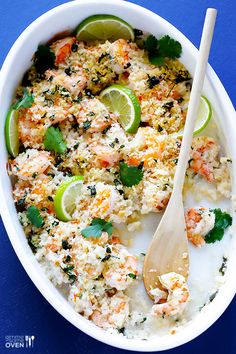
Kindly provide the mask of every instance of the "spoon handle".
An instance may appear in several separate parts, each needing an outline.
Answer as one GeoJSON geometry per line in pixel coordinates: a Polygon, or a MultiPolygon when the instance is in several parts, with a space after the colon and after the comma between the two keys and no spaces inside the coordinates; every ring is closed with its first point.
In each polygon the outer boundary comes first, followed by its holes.
{"type": "Polygon", "coordinates": [[[187,115],[186,120],[180,152],[178,162],[176,169],[174,181],[174,188],[173,192],[182,193],[183,186],[184,182],[187,165],[189,158],[189,154],[192,142],[193,133],[202,89],[204,81],[210,50],[213,34],[216,18],[217,10],[212,8],[208,8],[206,13],[204,25],[202,33],[201,42],[196,66],[190,98],[189,102],[187,115]]]}

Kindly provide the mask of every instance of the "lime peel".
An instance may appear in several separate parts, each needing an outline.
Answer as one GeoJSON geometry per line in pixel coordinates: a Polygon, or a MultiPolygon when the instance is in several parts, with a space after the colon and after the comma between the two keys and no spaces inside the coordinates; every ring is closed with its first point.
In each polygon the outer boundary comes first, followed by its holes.
{"type": "Polygon", "coordinates": [[[14,157],[18,156],[19,150],[19,145],[18,126],[18,111],[12,108],[10,108],[7,115],[5,123],[5,139],[8,152],[14,157]]]}
{"type": "Polygon", "coordinates": [[[100,14],[98,15],[94,15],[87,18],[81,22],[78,26],[76,30],[76,35],[79,40],[91,41],[98,40],[109,40],[114,41],[121,38],[134,41],[135,37],[133,29],[129,24],[120,18],[112,15],[104,14],[100,14]]]}
{"type": "Polygon", "coordinates": [[[76,200],[78,195],[81,191],[81,189],[83,182],[83,177],[81,176],[74,176],[72,177],[71,177],[66,181],[61,184],[57,190],[54,199],[54,206],[56,214],[59,220],[64,221],[68,221],[72,219],[72,214],[76,207],[76,200]]]}
{"type": "MultiPolygon", "coordinates": [[[[205,96],[201,96],[195,124],[193,135],[194,136],[200,133],[208,124],[212,116],[212,109],[211,105],[209,101],[205,96]]],[[[177,133],[177,137],[180,138],[183,136],[183,129],[182,129],[177,133]]]]}
{"type": "Polygon", "coordinates": [[[114,84],[101,92],[100,96],[100,100],[108,107],[110,111],[118,116],[118,120],[125,130],[126,132],[131,133],[135,133],[139,126],[141,119],[141,109],[137,98],[131,89],[125,86],[114,84]]]}

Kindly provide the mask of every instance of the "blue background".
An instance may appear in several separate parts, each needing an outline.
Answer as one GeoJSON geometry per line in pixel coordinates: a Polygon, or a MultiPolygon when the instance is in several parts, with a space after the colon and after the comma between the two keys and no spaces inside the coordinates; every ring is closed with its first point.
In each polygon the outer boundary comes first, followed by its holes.
{"type": "MultiPolygon", "coordinates": [[[[0,332],[0,353],[25,352],[59,354],[93,354],[97,353],[112,354],[120,354],[126,352],[103,344],[78,331],[51,307],[38,291],[27,275],[17,258],[9,241],[0,219],[0,332]],[[34,349],[5,349],[5,335],[24,335],[30,334],[36,336],[34,349]]],[[[211,54],[210,62],[222,81],[236,107],[235,86],[236,72],[236,42],[235,38],[236,28],[235,14],[236,8],[235,0],[137,0],[130,1],[142,5],[164,17],[178,28],[198,47],[199,43],[205,10],[208,7],[216,7],[219,11],[211,54]]],[[[61,0],[0,0],[0,67],[8,51],[21,32],[35,19],[40,15],[53,7],[66,2],[61,0]]],[[[198,338],[187,344],[171,351],[174,354],[204,353],[211,354],[236,354],[235,320],[236,302],[235,298],[224,314],[214,325],[198,338]]]]}

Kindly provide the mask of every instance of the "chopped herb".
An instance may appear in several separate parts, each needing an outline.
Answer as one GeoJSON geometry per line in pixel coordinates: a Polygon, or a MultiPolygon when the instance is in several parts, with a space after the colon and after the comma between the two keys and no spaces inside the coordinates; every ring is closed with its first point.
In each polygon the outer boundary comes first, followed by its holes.
{"type": "Polygon", "coordinates": [[[108,53],[102,53],[100,57],[98,59],[98,63],[99,63],[105,58],[110,57],[110,54],[108,53]]]}
{"type": "Polygon", "coordinates": [[[183,102],[184,100],[183,96],[182,98],[181,96],[177,101],[179,104],[183,102]]]}
{"type": "Polygon", "coordinates": [[[31,107],[34,101],[33,95],[26,89],[24,89],[24,93],[22,98],[17,101],[12,107],[13,109],[17,110],[22,107],[24,108],[28,108],[31,107]]]}
{"type": "Polygon", "coordinates": [[[65,259],[65,262],[69,262],[71,260],[71,256],[67,255],[65,259]]]}
{"type": "Polygon", "coordinates": [[[40,246],[40,240],[39,235],[30,235],[27,239],[29,245],[33,253],[35,253],[38,247],[39,248],[40,246]]]}
{"type": "Polygon", "coordinates": [[[223,259],[222,264],[219,270],[219,271],[222,275],[223,277],[225,274],[225,273],[227,266],[228,259],[227,258],[223,256],[223,259]]]}
{"type": "Polygon", "coordinates": [[[144,317],[140,323],[140,324],[144,323],[147,319],[147,317],[144,317]]]}
{"type": "Polygon", "coordinates": [[[79,142],[77,143],[72,147],[75,149],[77,149],[79,145],[79,142]]]}
{"type": "Polygon", "coordinates": [[[36,178],[38,174],[39,173],[35,172],[32,174],[32,178],[36,178]]]}
{"type": "Polygon", "coordinates": [[[215,222],[214,227],[205,237],[206,244],[207,243],[213,243],[217,241],[219,241],[223,238],[224,232],[225,229],[232,225],[232,218],[228,213],[220,211],[222,210],[220,209],[212,209],[214,210],[210,210],[215,213],[215,222]]]}
{"type": "Polygon", "coordinates": [[[212,302],[215,298],[218,292],[218,289],[215,293],[211,294],[209,298],[209,302],[212,302]]]}
{"type": "Polygon", "coordinates": [[[23,206],[25,203],[25,198],[21,198],[23,199],[19,199],[16,203],[17,206],[23,206]]]}
{"type": "Polygon", "coordinates": [[[124,69],[128,69],[131,65],[131,63],[129,61],[124,67],[124,69]]]}
{"type": "Polygon", "coordinates": [[[30,222],[35,226],[39,228],[43,226],[44,222],[42,216],[41,218],[40,212],[37,207],[32,205],[33,206],[28,207],[26,215],[30,222]]]}
{"type": "Polygon", "coordinates": [[[155,86],[160,83],[160,79],[158,77],[154,76],[148,76],[148,87],[151,89],[155,86]]]}
{"type": "Polygon", "coordinates": [[[55,60],[56,58],[54,53],[48,46],[44,45],[39,45],[34,57],[34,62],[36,70],[40,73],[44,73],[47,69],[56,67],[55,66],[55,60]]]}
{"type": "Polygon", "coordinates": [[[73,43],[71,48],[72,52],[76,52],[78,49],[78,44],[77,43],[73,43]]]}
{"type": "Polygon", "coordinates": [[[112,252],[110,247],[107,247],[106,250],[107,253],[111,253],[112,252]]]}
{"type": "Polygon", "coordinates": [[[157,127],[158,132],[162,132],[163,130],[163,129],[158,123],[158,129],[157,127]]]}
{"type": "Polygon", "coordinates": [[[71,280],[73,283],[77,278],[76,273],[75,275],[72,271],[74,270],[74,266],[73,265],[69,265],[64,268],[61,269],[68,275],[70,281],[71,280]]]}
{"type": "Polygon", "coordinates": [[[102,132],[102,134],[106,134],[107,132],[111,127],[111,125],[109,125],[105,128],[104,129],[102,132]]]}
{"type": "Polygon", "coordinates": [[[88,97],[93,98],[94,96],[92,93],[92,91],[88,89],[85,89],[85,93],[88,97]]]}
{"type": "Polygon", "coordinates": [[[54,151],[60,154],[64,154],[67,149],[67,146],[63,139],[63,136],[59,128],[56,128],[52,126],[48,128],[45,135],[44,142],[45,149],[50,151],[54,151]]]}
{"type": "Polygon", "coordinates": [[[62,240],[62,248],[65,250],[71,249],[72,247],[68,242],[67,240],[62,240]]]}
{"type": "Polygon", "coordinates": [[[168,101],[170,102],[167,102],[161,106],[167,110],[170,110],[172,107],[173,109],[174,103],[173,101],[168,101]]]}
{"type": "Polygon", "coordinates": [[[104,262],[110,259],[111,255],[109,254],[105,256],[101,261],[102,262],[104,262]]]}
{"type": "Polygon", "coordinates": [[[88,121],[83,122],[83,130],[86,131],[91,127],[91,121],[86,120],[88,121]]]}
{"type": "Polygon", "coordinates": [[[157,65],[163,65],[164,63],[164,58],[169,58],[174,59],[179,58],[182,52],[182,47],[180,43],[167,35],[164,36],[158,40],[153,35],[149,35],[146,40],[145,43],[145,47],[147,50],[149,55],[149,59],[152,64],[157,65]]]}
{"type": "Polygon", "coordinates": [[[143,35],[143,31],[138,29],[134,29],[134,32],[135,38],[140,37],[143,35]]]}
{"type": "Polygon", "coordinates": [[[94,185],[93,186],[89,186],[86,188],[90,191],[90,195],[92,196],[95,196],[97,192],[96,191],[96,186],[94,185]]]}
{"type": "Polygon", "coordinates": [[[52,226],[58,226],[59,225],[59,221],[55,220],[54,220],[52,224],[52,226]]]}
{"type": "Polygon", "coordinates": [[[71,76],[72,72],[71,67],[69,67],[64,70],[67,75],[70,76],[71,76]]]}
{"type": "Polygon", "coordinates": [[[120,180],[116,179],[114,179],[114,182],[115,186],[122,185],[122,182],[120,180]]]}
{"type": "Polygon", "coordinates": [[[132,273],[129,273],[126,275],[133,279],[136,279],[137,278],[136,274],[132,273]]]}
{"type": "Polygon", "coordinates": [[[180,70],[177,75],[174,81],[175,83],[176,84],[181,83],[186,81],[190,81],[193,79],[189,76],[189,72],[186,70],[180,70]]]}
{"type": "Polygon", "coordinates": [[[146,256],[146,253],[141,252],[141,255],[146,256]]]}
{"type": "Polygon", "coordinates": [[[124,162],[120,162],[120,178],[123,184],[124,185],[128,187],[139,184],[143,177],[143,171],[139,168],[135,166],[130,166],[128,165],[124,162]]]}
{"type": "Polygon", "coordinates": [[[125,330],[125,327],[121,327],[123,328],[119,328],[117,329],[119,333],[120,333],[124,334],[125,330]]]}
{"type": "Polygon", "coordinates": [[[108,233],[108,234],[110,237],[113,231],[113,226],[111,222],[106,222],[106,221],[102,219],[96,218],[95,220],[94,218],[90,226],[87,227],[81,231],[82,236],[83,236],[86,238],[92,237],[96,238],[100,237],[103,231],[108,233]]]}

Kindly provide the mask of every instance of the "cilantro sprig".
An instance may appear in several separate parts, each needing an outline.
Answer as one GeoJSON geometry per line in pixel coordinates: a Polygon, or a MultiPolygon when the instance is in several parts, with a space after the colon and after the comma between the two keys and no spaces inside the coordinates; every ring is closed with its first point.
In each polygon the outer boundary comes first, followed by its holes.
{"type": "Polygon", "coordinates": [[[67,146],[63,139],[63,136],[59,128],[51,127],[49,127],[46,132],[44,139],[44,145],[46,150],[53,151],[57,153],[62,154],[67,150],[67,146]]]}
{"type": "Polygon", "coordinates": [[[217,241],[219,241],[223,238],[224,232],[225,229],[232,225],[232,217],[227,213],[220,210],[222,209],[213,209],[212,212],[214,212],[215,216],[215,222],[214,227],[205,237],[206,244],[207,243],[213,243],[217,241]]]}
{"type": "Polygon", "coordinates": [[[13,104],[12,108],[16,110],[17,110],[22,107],[23,108],[27,108],[31,107],[34,101],[33,95],[26,89],[24,89],[24,93],[22,98],[21,98],[14,104],[13,104]]]}
{"type": "Polygon", "coordinates": [[[26,215],[29,221],[35,226],[39,228],[43,226],[44,222],[39,210],[38,209],[36,206],[32,205],[33,206],[29,206],[27,210],[26,215]]]}
{"type": "Polygon", "coordinates": [[[127,165],[125,162],[120,162],[120,178],[123,184],[124,185],[128,187],[139,184],[143,177],[143,172],[141,168],[140,167],[132,166],[127,165]]]}
{"type": "Polygon", "coordinates": [[[164,60],[165,58],[176,59],[180,57],[182,52],[182,47],[180,43],[172,38],[170,36],[166,35],[162,37],[158,40],[155,36],[151,35],[149,35],[146,40],[145,43],[145,47],[148,52],[150,62],[155,65],[164,65],[164,60]]]}
{"type": "Polygon", "coordinates": [[[35,52],[34,59],[35,69],[36,67],[37,72],[42,74],[43,73],[48,69],[56,67],[55,66],[55,60],[56,58],[54,53],[48,46],[44,45],[39,45],[37,51],[35,52]]]}
{"type": "Polygon", "coordinates": [[[81,231],[82,236],[83,236],[86,238],[92,237],[95,238],[99,238],[102,234],[102,232],[107,232],[109,236],[111,236],[113,231],[113,226],[111,222],[107,222],[104,220],[99,218],[95,218],[94,220],[93,218],[91,225],[85,228],[81,231]]]}

